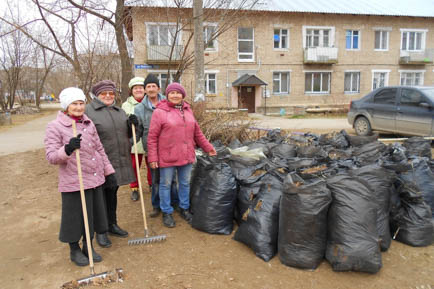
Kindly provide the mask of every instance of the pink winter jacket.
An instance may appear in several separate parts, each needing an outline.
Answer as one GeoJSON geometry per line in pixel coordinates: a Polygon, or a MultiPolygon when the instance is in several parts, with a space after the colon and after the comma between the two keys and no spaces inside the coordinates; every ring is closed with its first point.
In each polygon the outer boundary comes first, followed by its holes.
{"type": "Polygon", "coordinates": [[[212,151],[213,147],[203,134],[194,116],[189,104],[185,102],[183,106],[184,114],[184,118],[179,110],[166,100],[162,100],[157,106],[152,115],[148,137],[148,162],[158,162],[160,167],[182,166],[191,163],[195,163],[195,147],[199,146],[206,152],[212,151]]]}
{"type": "MultiPolygon", "coordinates": [[[[80,190],[75,151],[69,156],[66,153],[64,147],[73,136],[72,123],[72,119],[62,112],[59,112],[56,119],[52,121],[47,125],[45,138],[44,140],[46,152],[46,159],[52,164],[59,165],[59,175],[58,188],[59,192],[74,192],[80,190]]],[[[115,173],[115,171],[108,159],[100,140],[93,122],[85,115],[83,115],[83,121],[77,124],[77,134],[82,134],[81,139],[80,157],[83,180],[84,189],[96,188],[105,182],[105,176],[115,173]]]]}

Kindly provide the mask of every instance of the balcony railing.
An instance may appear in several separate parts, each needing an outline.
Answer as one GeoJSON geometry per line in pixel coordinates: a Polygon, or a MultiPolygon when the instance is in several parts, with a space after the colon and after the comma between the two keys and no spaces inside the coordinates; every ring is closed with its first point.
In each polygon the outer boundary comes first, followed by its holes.
{"type": "Polygon", "coordinates": [[[338,62],[338,48],[334,47],[310,47],[304,49],[304,63],[307,64],[312,63],[329,64],[333,64],[338,62]]]}
{"type": "Polygon", "coordinates": [[[148,45],[147,48],[147,57],[148,55],[147,63],[165,63],[170,61],[174,62],[178,62],[181,60],[183,52],[183,46],[181,45],[176,45],[173,47],[173,51],[171,55],[172,46],[164,46],[152,45],[148,45]]]}
{"type": "Polygon", "coordinates": [[[400,55],[399,64],[412,64],[416,65],[431,64],[433,63],[434,55],[434,49],[430,48],[431,49],[426,49],[422,51],[414,51],[400,50],[400,55]]]}

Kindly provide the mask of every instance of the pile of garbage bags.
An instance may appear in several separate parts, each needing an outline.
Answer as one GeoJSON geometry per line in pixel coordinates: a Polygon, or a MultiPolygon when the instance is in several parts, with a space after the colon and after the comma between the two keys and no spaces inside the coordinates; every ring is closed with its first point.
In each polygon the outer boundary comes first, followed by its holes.
{"type": "Polygon", "coordinates": [[[433,162],[431,152],[431,141],[418,137],[409,138],[402,145],[397,143],[388,145],[377,141],[378,135],[365,137],[349,135],[344,131],[321,135],[310,134],[282,135],[279,130],[271,130],[266,136],[254,141],[243,143],[237,140],[226,147],[218,143],[214,144],[218,153],[216,157],[210,157],[198,152],[191,180],[191,208],[193,215],[192,227],[211,234],[231,234],[236,227],[233,239],[246,244],[261,259],[268,261],[277,254],[282,264],[303,269],[316,269],[325,258],[335,271],[357,271],[371,273],[377,273],[382,267],[381,252],[387,251],[393,239],[412,246],[430,246],[434,241],[434,189],[433,162]]]}

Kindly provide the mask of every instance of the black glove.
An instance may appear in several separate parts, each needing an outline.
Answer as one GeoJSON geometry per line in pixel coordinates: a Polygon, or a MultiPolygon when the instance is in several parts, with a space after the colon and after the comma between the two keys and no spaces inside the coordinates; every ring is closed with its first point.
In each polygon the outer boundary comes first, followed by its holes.
{"type": "Polygon", "coordinates": [[[78,134],[77,137],[74,137],[70,139],[69,144],[66,144],[65,147],[65,151],[68,156],[70,156],[74,150],[79,149],[80,149],[81,145],[80,147],[81,138],[81,134],[78,134]]]}
{"type": "Polygon", "coordinates": [[[136,128],[139,124],[138,118],[133,114],[131,114],[128,119],[128,126],[131,127],[131,123],[132,125],[133,123],[136,128]]]}
{"type": "Polygon", "coordinates": [[[110,174],[105,177],[105,181],[104,186],[108,188],[118,187],[117,186],[117,181],[115,175],[116,174],[110,174]]]}

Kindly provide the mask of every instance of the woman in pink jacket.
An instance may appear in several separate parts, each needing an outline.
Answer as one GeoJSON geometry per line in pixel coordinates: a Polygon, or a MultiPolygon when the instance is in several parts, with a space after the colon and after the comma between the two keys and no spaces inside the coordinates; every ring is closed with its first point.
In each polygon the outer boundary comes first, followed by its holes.
{"type": "Polygon", "coordinates": [[[192,165],[195,161],[195,149],[196,145],[200,147],[211,156],[216,155],[216,151],[203,134],[194,116],[190,106],[184,99],[186,95],[185,89],[178,83],[172,83],[166,89],[167,100],[162,100],[157,106],[153,113],[150,125],[148,137],[148,160],[152,169],[160,168],[160,184],[159,189],[160,203],[160,207],[163,213],[163,224],[170,228],[175,226],[175,222],[172,215],[174,209],[170,204],[170,195],[171,185],[175,170],[177,170],[178,175],[179,191],[178,189],[179,199],[180,215],[190,224],[193,217],[189,211],[190,202],[189,198],[190,190],[190,176],[192,165]]]}
{"type": "MultiPolygon", "coordinates": [[[[101,185],[106,181],[116,181],[114,175],[115,171],[106,155],[93,122],[84,114],[86,97],[81,89],[72,87],[64,89],[59,96],[63,111],[59,112],[56,119],[47,124],[45,139],[46,158],[51,164],[59,166],[59,174],[58,189],[61,193],[62,207],[62,213],[59,237],[60,241],[69,243],[70,249],[70,258],[77,266],[85,266],[89,264],[88,255],[88,250],[85,239],[84,225],[80,195],[80,189],[75,151],[80,148],[81,165],[89,223],[90,235],[92,239],[94,232],[104,233],[108,230],[108,226],[101,185]],[[78,136],[73,137],[72,121],[76,123],[78,136]],[[83,248],[80,250],[79,241],[83,236],[83,248]]],[[[103,258],[92,249],[94,262],[101,262],[103,258]]]]}

